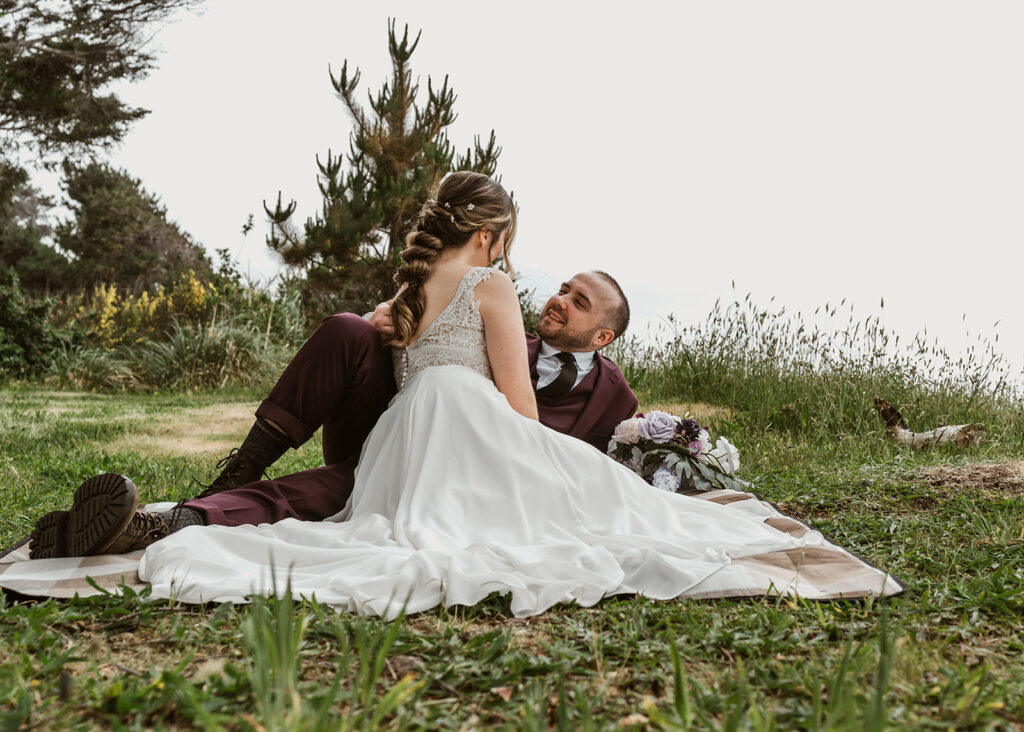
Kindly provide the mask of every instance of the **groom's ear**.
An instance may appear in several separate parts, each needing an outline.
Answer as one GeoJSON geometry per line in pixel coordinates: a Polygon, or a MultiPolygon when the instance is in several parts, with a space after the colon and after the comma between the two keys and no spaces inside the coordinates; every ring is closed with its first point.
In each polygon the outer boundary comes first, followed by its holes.
{"type": "Polygon", "coordinates": [[[603,328],[597,331],[591,343],[593,350],[599,350],[613,341],[615,337],[614,330],[603,328]]]}

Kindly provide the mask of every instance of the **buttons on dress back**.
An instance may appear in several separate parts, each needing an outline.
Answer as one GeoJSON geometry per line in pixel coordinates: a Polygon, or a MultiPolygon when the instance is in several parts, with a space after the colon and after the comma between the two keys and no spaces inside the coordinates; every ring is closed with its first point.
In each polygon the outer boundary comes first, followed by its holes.
{"type": "Polygon", "coordinates": [[[409,366],[409,356],[407,350],[403,349],[402,352],[402,369],[400,383],[398,387],[398,391],[402,391],[406,384],[408,376],[409,366]]]}

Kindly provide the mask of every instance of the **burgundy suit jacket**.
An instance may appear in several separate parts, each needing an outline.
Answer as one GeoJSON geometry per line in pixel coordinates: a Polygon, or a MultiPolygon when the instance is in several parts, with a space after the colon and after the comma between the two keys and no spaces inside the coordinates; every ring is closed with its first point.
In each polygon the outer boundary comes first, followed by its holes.
{"type": "MultiPolygon", "coordinates": [[[[634,416],[638,407],[638,401],[616,364],[597,352],[593,368],[576,387],[565,396],[558,398],[537,397],[539,419],[541,423],[551,428],[582,440],[605,452],[615,426],[623,420],[634,416]]],[[[541,341],[538,337],[527,333],[527,342],[531,379],[535,390],[538,379],[537,364],[541,341]]]]}

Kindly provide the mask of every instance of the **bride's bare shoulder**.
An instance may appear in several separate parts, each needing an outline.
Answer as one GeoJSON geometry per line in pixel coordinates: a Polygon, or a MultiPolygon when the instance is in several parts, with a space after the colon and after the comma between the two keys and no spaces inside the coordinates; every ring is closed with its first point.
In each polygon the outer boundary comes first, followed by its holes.
{"type": "Polygon", "coordinates": [[[486,291],[495,293],[505,291],[509,287],[515,288],[511,279],[507,273],[494,268],[479,268],[481,271],[480,281],[476,286],[478,292],[486,291]]]}
{"type": "Polygon", "coordinates": [[[476,285],[474,295],[482,311],[493,308],[505,308],[514,307],[518,310],[519,306],[514,284],[508,274],[499,270],[491,270],[486,278],[476,285]]]}

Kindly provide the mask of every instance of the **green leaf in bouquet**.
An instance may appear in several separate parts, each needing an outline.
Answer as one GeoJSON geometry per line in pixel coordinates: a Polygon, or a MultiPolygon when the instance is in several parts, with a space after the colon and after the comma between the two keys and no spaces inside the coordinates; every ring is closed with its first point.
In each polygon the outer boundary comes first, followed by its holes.
{"type": "Polygon", "coordinates": [[[694,465],[699,474],[706,480],[710,482],[716,482],[716,472],[703,463],[698,461],[695,461],[694,465]]]}
{"type": "MultiPolygon", "coordinates": [[[[713,490],[717,488],[734,488],[728,482],[733,482],[722,472],[717,471],[702,462],[694,461],[694,466],[700,478],[698,488],[701,490],[713,490]],[[708,487],[700,487],[705,484],[708,487]]],[[[695,475],[695,481],[697,480],[695,475]]]]}
{"type": "Polygon", "coordinates": [[[704,464],[711,466],[714,471],[722,473],[726,473],[726,472],[719,459],[711,454],[707,454],[706,457],[708,462],[704,464]]]}
{"type": "Polygon", "coordinates": [[[652,452],[645,453],[642,458],[642,465],[644,468],[652,471],[657,469],[662,463],[665,457],[660,451],[650,451],[652,452]]]}
{"type": "Polygon", "coordinates": [[[699,472],[701,477],[710,487],[702,490],[711,490],[715,488],[719,488],[740,491],[746,491],[751,487],[749,483],[736,479],[724,472],[706,464],[697,462],[696,467],[699,472]]]}
{"type": "Polygon", "coordinates": [[[744,492],[748,492],[754,487],[749,482],[737,479],[727,475],[722,476],[723,487],[744,492]]]}
{"type": "Polygon", "coordinates": [[[709,491],[714,490],[716,486],[701,475],[696,472],[692,475],[691,480],[696,490],[703,491],[709,491]]]}

